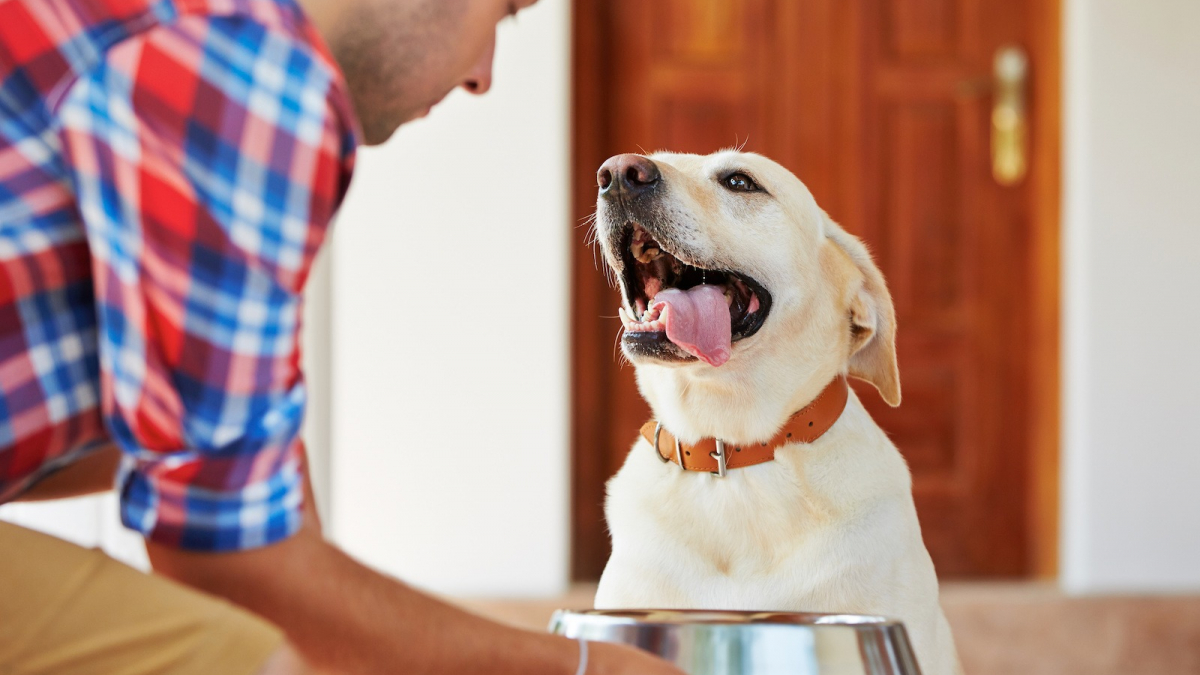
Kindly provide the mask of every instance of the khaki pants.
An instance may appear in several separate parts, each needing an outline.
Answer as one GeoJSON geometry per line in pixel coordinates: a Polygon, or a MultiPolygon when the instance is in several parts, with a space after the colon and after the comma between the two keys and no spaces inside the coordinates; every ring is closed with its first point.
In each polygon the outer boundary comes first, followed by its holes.
{"type": "Polygon", "coordinates": [[[281,631],[244,610],[156,575],[147,575],[117,562],[97,550],[86,549],[34,531],[0,522],[0,675],[153,675],[252,675],[260,670],[268,657],[283,645],[281,631]]]}

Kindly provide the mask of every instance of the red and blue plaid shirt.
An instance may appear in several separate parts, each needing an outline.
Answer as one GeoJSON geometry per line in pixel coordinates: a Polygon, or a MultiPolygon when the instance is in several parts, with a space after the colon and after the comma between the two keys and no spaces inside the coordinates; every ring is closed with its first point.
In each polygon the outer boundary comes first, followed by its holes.
{"type": "Polygon", "coordinates": [[[0,0],[0,502],[12,499],[41,478],[112,441],[124,452],[116,482],[125,524],[157,542],[198,550],[234,550],[264,545],[289,536],[301,523],[303,449],[298,439],[305,403],[299,348],[301,293],[312,262],[350,179],[358,132],[342,76],[314,30],[292,0],[0,0]]]}

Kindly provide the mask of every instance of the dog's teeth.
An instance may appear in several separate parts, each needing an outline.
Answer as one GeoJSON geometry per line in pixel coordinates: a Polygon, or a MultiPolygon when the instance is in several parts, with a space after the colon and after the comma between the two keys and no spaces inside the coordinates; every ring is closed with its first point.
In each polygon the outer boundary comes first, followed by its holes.
{"type": "Polygon", "coordinates": [[[657,248],[650,248],[643,252],[642,261],[648,263],[658,259],[662,254],[661,250],[657,248]]]}
{"type": "Polygon", "coordinates": [[[636,260],[644,264],[648,264],[661,257],[662,253],[660,249],[652,245],[648,246],[642,242],[634,242],[631,246],[631,252],[636,260]]]}

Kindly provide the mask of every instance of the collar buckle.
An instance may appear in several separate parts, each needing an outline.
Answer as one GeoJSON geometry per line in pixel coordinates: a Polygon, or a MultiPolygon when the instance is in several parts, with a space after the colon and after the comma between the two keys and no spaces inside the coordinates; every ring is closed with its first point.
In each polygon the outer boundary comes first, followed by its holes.
{"type": "MultiPolygon", "coordinates": [[[[727,458],[726,445],[723,440],[715,439],[716,450],[708,454],[718,462],[718,470],[712,474],[723,478],[727,476],[727,458]]],[[[671,461],[666,457],[659,451],[659,442],[662,429],[661,423],[656,423],[653,438],[653,453],[664,464],[671,461]]],[[[677,437],[674,442],[676,459],[682,471],[686,469],[683,463],[682,448],[677,437]]]]}
{"type": "Polygon", "coordinates": [[[727,474],[727,458],[726,445],[723,440],[715,439],[716,450],[710,453],[710,457],[716,460],[718,464],[718,470],[712,474],[724,478],[727,474]]]}
{"type": "MultiPolygon", "coordinates": [[[[662,428],[661,423],[656,423],[654,434],[653,450],[656,457],[664,464],[671,461],[659,451],[659,439],[662,428]]],[[[674,441],[676,459],[682,471],[684,468],[681,445],[677,437],[674,441]]]]}

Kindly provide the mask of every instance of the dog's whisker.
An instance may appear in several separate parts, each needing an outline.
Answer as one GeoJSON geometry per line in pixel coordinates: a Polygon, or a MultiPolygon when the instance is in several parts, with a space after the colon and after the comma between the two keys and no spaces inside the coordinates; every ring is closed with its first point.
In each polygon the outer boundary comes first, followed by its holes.
{"type": "Polygon", "coordinates": [[[624,331],[624,327],[621,327],[618,331],[615,338],[613,348],[613,360],[618,363],[618,366],[623,368],[625,364],[628,360],[624,353],[620,350],[620,343],[624,331]]]}

